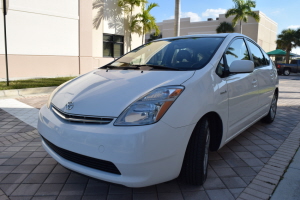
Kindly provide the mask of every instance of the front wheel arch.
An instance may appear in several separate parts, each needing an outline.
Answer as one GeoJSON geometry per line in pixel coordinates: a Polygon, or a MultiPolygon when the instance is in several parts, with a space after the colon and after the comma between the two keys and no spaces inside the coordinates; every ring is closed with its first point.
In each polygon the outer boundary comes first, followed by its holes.
{"type": "MultiPolygon", "coordinates": [[[[210,112],[203,116],[203,117],[207,118],[207,119],[209,122],[209,124],[211,132],[210,149],[212,151],[217,151],[219,148],[220,147],[223,135],[223,124],[220,116],[215,112],[210,112]]],[[[199,120],[200,121],[202,118],[199,120]]]]}
{"type": "Polygon", "coordinates": [[[190,184],[197,185],[202,185],[205,181],[207,176],[208,150],[215,151],[219,149],[222,138],[222,132],[223,128],[221,119],[219,115],[215,112],[211,112],[204,115],[197,123],[190,137],[185,153],[181,169],[180,175],[181,179],[185,180],[185,182],[190,184]],[[207,141],[205,144],[205,140],[207,141]]]}

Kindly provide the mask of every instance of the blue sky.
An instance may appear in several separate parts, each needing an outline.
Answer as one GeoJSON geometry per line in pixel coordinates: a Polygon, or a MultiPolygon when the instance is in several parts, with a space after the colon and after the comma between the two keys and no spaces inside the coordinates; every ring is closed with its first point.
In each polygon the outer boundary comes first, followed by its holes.
{"type": "MultiPolygon", "coordinates": [[[[299,1],[291,0],[256,0],[256,7],[252,10],[259,10],[266,14],[271,19],[278,23],[278,33],[287,28],[300,28],[300,10],[299,1]]],[[[204,21],[210,17],[216,18],[217,15],[225,13],[227,9],[233,8],[234,4],[231,0],[181,0],[181,15],[184,17],[191,17],[191,21],[204,21]]],[[[174,16],[175,0],[147,0],[151,3],[154,2],[159,4],[159,7],[154,8],[151,12],[154,17],[155,17],[157,22],[160,22],[166,19],[170,19],[174,16]]],[[[300,48],[298,48],[292,52],[300,53],[300,48]]]]}

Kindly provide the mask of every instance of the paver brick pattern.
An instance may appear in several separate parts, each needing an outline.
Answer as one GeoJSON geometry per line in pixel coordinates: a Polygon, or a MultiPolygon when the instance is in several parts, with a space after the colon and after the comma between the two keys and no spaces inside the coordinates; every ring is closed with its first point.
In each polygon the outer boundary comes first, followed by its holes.
{"type": "MultiPolygon", "coordinates": [[[[0,109],[0,199],[93,199],[170,199],[174,200],[179,199],[208,199],[212,200],[217,199],[236,199],[246,188],[249,193],[257,191],[255,185],[251,187],[247,187],[258,173],[265,175],[262,169],[276,151],[286,139],[300,121],[300,81],[294,80],[282,80],[280,91],[277,115],[275,121],[269,125],[259,122],[249,128],[218,151],[210,153],[209,161],[208,176],[207,180],[203,186],[193,186],[185,184],[178,179],[148,187],[140,188],[131,188],[98,180],[70,171],[59,164],[47,154],[41,145],[41,139],[36,129],[28,125],[6,112],[0,109]]],[[[19,99],[19,100],[32,106],[39,108],[47,100],[46,96],[34,97],[19,99]]],[[[278,157],[277,162],[284,165],[287,158],[283,155],[278,157]]],[[[243,193],[239,198],[247,198],[247,194],[243,193]]],[[[275,178],[276,172],[273,177],[269,177],[271,182],[275,178]]],[[[266,188],[266,190],[272,190],[275,188],[266,188]]],[[[254,179],[257,182],[261,181],[254,179]]]]}

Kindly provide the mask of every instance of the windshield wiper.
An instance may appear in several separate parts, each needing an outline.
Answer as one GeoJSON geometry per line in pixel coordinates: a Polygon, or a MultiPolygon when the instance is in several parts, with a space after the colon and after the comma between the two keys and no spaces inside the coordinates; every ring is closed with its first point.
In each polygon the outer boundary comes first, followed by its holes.
{"type": "Polygon", "coordinates": [[[100,68],[105,69],[120,69],[124,70],[133,69],[137,69],[140,67],[136,66],[119,66],[107,65],[100,68]]]}
{"type": "Polygon", "coordinates": [[[133,65],[131,66],[135,66],[141,69],[141,67],[148,67],[156,69],[166,69],[170,70],[181,71],[180,69],[166,66],[159,65],[145,64],[143,65],[133,65]]]}

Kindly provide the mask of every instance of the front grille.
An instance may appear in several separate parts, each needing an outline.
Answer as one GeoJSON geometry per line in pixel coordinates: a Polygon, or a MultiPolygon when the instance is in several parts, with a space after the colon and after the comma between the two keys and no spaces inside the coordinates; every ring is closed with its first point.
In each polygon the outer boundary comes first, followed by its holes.
{"type": "Polygon", "coordinates": [[[92,116],[87,116],[71,114],[64,112],[59,109],[52,104],[52,109],[54,113],[63,119],[71,122],[84,123],[93,123],[105,125],[105,124],[109,124],[113,119],[113,118],[100,117],[92,116]]]}
{"type": "Polygon", "coordinates": [[[42,137],[44,142],[57,154],[65,159],[78,164],[95,169],[111,173],[121,175],[120,171],[117,168],[112,162],[107,161],[94,158],[83,155],[73,152],[63,149],[53,144],[49,141],[43,137],[42,137]]]}

